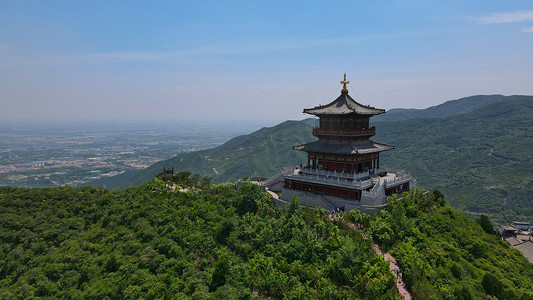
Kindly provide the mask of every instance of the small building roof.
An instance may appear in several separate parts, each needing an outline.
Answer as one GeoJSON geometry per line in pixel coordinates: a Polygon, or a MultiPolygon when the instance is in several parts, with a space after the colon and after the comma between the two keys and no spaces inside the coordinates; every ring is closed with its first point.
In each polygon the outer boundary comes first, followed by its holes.
{"type": "Polygon", "coordinates": [[[358,154],[365,154],[386,151],[394,149],[394,146],[376,142],[368,140],[347,142],[323,141],[319,140],[314,142],[309,143],[295,146],[293,146],[293,149],[302,151],[319,153],[340,154],[345,154],[349,155],[358,154]]]}
{"type": "Polygon", "coordinates": [[[523,243],[523,241],[517,239],[516,237],[512,236],[513,237],[508,237],[503,239],[508,242],[510,245],[514,247],[515,246],[519,244],[523,243]]]}
{"type": "Polygon", "coordinates": [[[357,102],[352,98],[348,94],[348,90],[342,92],[340,96],[332,102],[326,105],[314,107],[315,108],[304,109],[302,112],[318,116],[325,115],[342,115],[356,113],[354,114],[367,115],[377,115],[385,113],[385,109],[379,109],[374,107],[368,106],[363,105],[357,102]]]}
{"type": "Polygon", "coordinates": [[[515,221],[514,220],[513,224],[518,225],[530,225],[530,224],[529,222],[515,221]]]}
{"type": "Polygon", "coordinates": [[[519,240],[524,241],[529,240],[531,239],[531,235],[521,234],[517,234],[516,237],[519,240]]]}
{"type": "Polygon", "coordinates": [[[519,230],[515,227],[510,225],[506,225],[502,226],[502,229],[505,231],[517,231],[519,230]]]}
{"type": "Polygon", "coordinates": [[[531,264],[533,264],[533,242],[528,240],[522,243],[516,245],[512,245],[512,247],[516,249],[522,253],[531,264]]]}

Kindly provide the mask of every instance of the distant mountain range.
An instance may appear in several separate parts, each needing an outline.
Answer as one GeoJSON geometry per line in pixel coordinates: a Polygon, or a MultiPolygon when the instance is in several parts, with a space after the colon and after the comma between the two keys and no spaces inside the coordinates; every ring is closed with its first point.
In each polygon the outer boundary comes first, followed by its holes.
{"type": "Polygon", "coordinates": [[[466,113],[485,105],[507,99],[508,97],[501,95],[477,95],[454,100],[447,101],[439,105],[430,107],[425,109],[408,109],[398,108],[387,111],[387,113],[373,117],[373,122],[386,121],[394,121],[418,118],[442,118],[466,113]]]}
{"type": "MultiPolygon", "coordinates": [[[[396,149],[382,154],[382,163],[391,169],[403,169],[417,177],[420,186],[429,189],[439,189],[447,195],[450,203],[468,214],[485,213],[500,221],[518,218],[533,221],[533,200],[529,195],[533,194],[533,96],[479,95],[446,102],[440,105],[424,109],[394,109],[373,119],[377,134],[374,140],[395,145],[396,149]]],[[[127,188],[146,182],[167,167],[173,167],[178,171],[184,170],[206,176],[211,176],[216,183],[234,181],[245,176],[271,176],[280,172],[283,168],[306,162],[306,154],[293,150],[291,146],[315,140],[311,133],[312,127],[317,125],[316,119],[307,119],[302,121],[287,121],[273,127],[261,129],[250,134],[237,137],[216,148],[179,155],[166,161],[159,162],[145,169],[129,171],[123,174],[93,182],[92,185],[115,189],[127,188]]]]}

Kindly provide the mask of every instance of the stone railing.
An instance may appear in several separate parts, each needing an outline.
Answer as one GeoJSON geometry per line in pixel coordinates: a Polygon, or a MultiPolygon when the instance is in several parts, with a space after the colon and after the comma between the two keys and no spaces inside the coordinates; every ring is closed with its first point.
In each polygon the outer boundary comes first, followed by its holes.
{"type": "Polygon", "coordinates": [[[378,180],[374,186],[370,191],[362,191],[361,199],[362,203],[371,203],[371,205],[379,205],[386,204],[387,198],[385,194],[385,183],[379,180],[378,180]]]}
{"type": "Polygon", "coordinates": [[[300,173],[312,175],[315,175],[331,177],[337,177],[347,179],[358,180],[362,178],[368,177],[370,176],[370,172],[369,171],[357,173],[348,173],[333,171],[323,170],[308,168],[305,167],[300,169],[300,173]]]}
{"type": "Polygon", "coordinates": [[[308,182],[319,183],[325,183],[331,185],[342,187],[350,188],[365,189],[371,187],[373,184],[372,180],[370,179],[362,181],[363,180],[352,180],[347,178],[343,178],[330,176],[324,176],[320,174],[308,174],[301,172],[297,175],[292,175],[284,176],[291,179],[300,180],[308,182]]]}
{"type": "Polygon", "coordinates": [[[385,186],[387,187],[391,186],[395,186],[403,183],[408,182],[412,179],[411,175],[403,173],[406,175],[397,176],[392,179],[388,180],[384,180],[385,182],[385,186]]]}
{"type": "Polygon", "coordinates": [[[259,185],[265,187],[263,186],[268,186],[273,183],[277,181],[281,180],[281,173],[279,174],[274,176],[267,179],[263,181],[259,182],[259,185]]]}
{"type": "Polygon", "coordinates": [[[379,179],[374,186],[370,191],[363,191],[362,194],[363,195],[373,198],[379,197],[380,196],[385,195],[385,190],[384,192],[385,187],[385,183],[384,185],[379,179]]]}
{"type": "Polygon", "coordinates": [[[373,171],[375,174],[386,173],[387,171],[387,169],[383,167],[382,168],[378,168],[373,170],[373,171]]]}

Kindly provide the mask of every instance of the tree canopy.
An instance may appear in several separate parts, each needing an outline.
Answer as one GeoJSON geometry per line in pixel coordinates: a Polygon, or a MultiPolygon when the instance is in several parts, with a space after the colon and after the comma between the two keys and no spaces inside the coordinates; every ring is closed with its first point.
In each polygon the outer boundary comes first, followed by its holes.
{"type": "MultiPolygon", "coordinates": [[[[248,183],[204,186],[200,189],[191,188],[187,193],[167,189],[161,180],[155,179],[147,184],[126,190],[116,191],[86,187],[76,189],[68,187],[39,189],[0,188],[0,298],[18,298],[43,297],[116,299],[135,298],[247,299],[268,297],[301,299],[394,298],[397,294],[387,263],[373,252],[371,242],[363,239],[362,235],[331,221],[324,210],[300,208],[296,199],[292,209],[276,209],[268,195],[258,186],[248,183]]],[[[182,176],[180,183],[187,182],[188,176],[182,176]]]]}
{"type": "Polygon", "coordinates": [[[388,208],[372,216],[354,210],[341,218],[331,218],[326,210],[301,207],[296,197],[284,208],[275,208],[269,195],[258,186],[249,183],[216,185],[200,184],[200,178],[181,173],[176,180],[189,191],[181,192],[158,179],[137,187],[119,191],[112,191],[92,187],[31,189],[7,187],[0,188],[0,298],[74,298],[116,299],[131,298],[166,299],[240,299],[263,298],[320,299],[398,299],[398,291],[388,265],[373,249],[374,240],[396,257],[408,286],[416,299],[471,299],[492,296],[506,299],[533,299],[533,270],[523,256],[494,235],[486,233],[478,223],[458,213],[445,202],[442,194],[436,192],[425,195],[418,191],[399,199],[393,197],[388,208]],[[364,224],[364,231],[356,230],[348,223],[364,224]]]}

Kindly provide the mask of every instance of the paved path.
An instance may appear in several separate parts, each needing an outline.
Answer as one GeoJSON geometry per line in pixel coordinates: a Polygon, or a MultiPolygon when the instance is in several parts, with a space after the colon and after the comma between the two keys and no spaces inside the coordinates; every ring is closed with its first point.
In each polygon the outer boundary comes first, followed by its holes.
{"type": "Polygon", "coordinates": [[[411,296],[409,292],[408,292],[405,284],[404,281],[399,279],[396,270],[400,270],[399,266],[396,260],[387,252],[384,253],[377,244],[374,244],[374,248],[375,252],[382,256],[384,260],[389,262],[389,268],[395,277],[396,279],[396,285],[400,294],[400,295],[403,299],[410,300],[411,296]]]}
{"type": "Polygon", "coordinates": [[[265,188],[266,192],[270,194],[274,199],[279,199],[278,195],[275,193],[271,191],[267,188],[265,188]]]}
{"type": "MultiPolygon", "coordinates": [[[[396,272],[396,270],[400,270],[399,266],[397,262],[392,255],[387,252],[383,252],[377,244],[374,244],[374,248],[375,252],[384,258],[384,260],[389,262],[389,268],[396,279],[396,285],[401,297],[406,300],[411,300],[411,296],[407,289],[405,284],[403,280],[400,281],[396,272]]],[[[359,230],[354,223],[347,222],[348,226],[354,230],[359,230]]],[[[330,218],[333,222],[334,217],[330,215],[330,218]]],[[[368,236],[363,235],[364,239],[368,239],[368,236]]]]}

